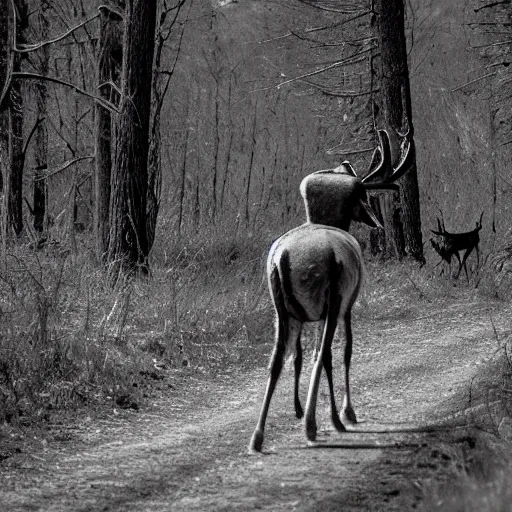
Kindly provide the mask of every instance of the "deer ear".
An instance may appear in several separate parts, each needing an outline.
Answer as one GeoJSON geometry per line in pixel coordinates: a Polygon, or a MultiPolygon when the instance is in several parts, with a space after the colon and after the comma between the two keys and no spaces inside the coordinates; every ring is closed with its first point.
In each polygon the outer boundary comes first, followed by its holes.
{"type": "Polygon", "coordinates": [[[377,217],[374,211],[365,199],[359,199],[358,204],[358,215],[354,217],[354,220],[364,223],[371,227],[376,228],[384,229],[377,217]]]}

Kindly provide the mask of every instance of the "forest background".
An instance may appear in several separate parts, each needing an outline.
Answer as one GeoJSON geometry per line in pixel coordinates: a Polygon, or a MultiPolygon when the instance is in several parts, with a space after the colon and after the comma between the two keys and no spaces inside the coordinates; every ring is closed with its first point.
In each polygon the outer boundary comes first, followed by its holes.
{"type": "MultiPolygon", "coordinates": [[[[304,176],[317,170],[334,167],[347,157],[363,176],[376,143],[373,99],[378,90],[372,70],[377,50],[366,3],[348,3],[341,9],[318,9],[306,2],[262,1],[161,3],[154,71],[161,102],[160,119],[151,118],[152,128],[158,132],[160,177],[153,184],[159,207],[148,278],[133,280],[107,274],[98,262],[98,249],[94,234],[95,121],[97,113],[91,96],[98,96],[99,2],[26,1],[28,23],[20,28],[18,45],[59,39],[23,54],[17,73],[41,73],[76,87],[18,76],[10,93],[23,116],[15,142],[22,148],[21,215],[13,221],[7,213],[8,192],[3,195],[2,226],[2,267],[0,273],[0,420],[35,423],[54,409],[101,403],[113,399],[128,407],[137,405],[143,393],[138,385],[157,369],[182,367],[214,372],[227,364],[249,365],[266,356],[272,322],[264,275],[264,260],[273,239],[305,219],[298,186],[304,176]],[[36,204],[43,194],[45,205],[43,218],[36,218],[36,204]],[[47,102],[43,117],[39,100],[44,93],[47,102]],[[40,162],[41,149],[46,151],[46,162],[40,162]]],[[[509,3],[469,1],[464,4],[411,1],[407,5],[406,28],[425,258],[422,280],[434,276],[439,258],[427,242],[442,213],[448,231],[470,231],[483,213],[480,268],[470,259],[471,286],[502,299],[509,296],[512,243],[510,195],[512,191],[511,148],[510,40],[511,14],[509,3]]],[[[365,227],[353,229],[371,263],[378,267],[393,254],[389,246],[374,247],[365,227]]],[[[111,84],[109,99],[116,105],[117,84],[111,84]]],[[[2,183],[6,192],[9,170],[4,166],[2,183]]]]}

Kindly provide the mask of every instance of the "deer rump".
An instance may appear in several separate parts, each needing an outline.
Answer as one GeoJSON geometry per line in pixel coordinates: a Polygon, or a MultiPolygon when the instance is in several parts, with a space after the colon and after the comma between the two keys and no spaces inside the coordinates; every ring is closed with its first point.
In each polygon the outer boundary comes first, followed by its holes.
{"type": "Polygon", "coordinates": [[[268,264],[269,286],[274,295],[282,295],[282,305],[275,304],[276,307],[283,306],[288,314],[301,322],[313,322],[325,319],[329,296],[329,291],[334,283],[336,289],[342,300],[340,311],[346,310],[349,305],[344,303],[360,287],[363,273],[361,249],[357,241],[347,232],[328,226],[316,224],[305,224],[286,233],[274,245],[269,253],[268,264]]]}

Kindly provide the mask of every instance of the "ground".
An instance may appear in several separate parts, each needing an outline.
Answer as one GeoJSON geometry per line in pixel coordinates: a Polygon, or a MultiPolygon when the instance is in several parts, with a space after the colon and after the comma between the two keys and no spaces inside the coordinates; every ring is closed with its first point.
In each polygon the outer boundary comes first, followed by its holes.
{"type": "MultiPolygon", "coordinates": [[[[250,455],[247,448],[257,418],[266,380],[266,369],[260,365],[247,373],[236,369],[211,377],[196,375],[189,369],[172,372],[160,383],[162,390],[158,399],[139,411],[113,409],[108,416],[55,421],[35,439],[27,440],[12,432],[20,447],[0,464],[0,510],[103,511],[301,510],[306,511],[350,510],[365,511],[412,510],[420,504],[428,487],[452,477],[457,462],[454,452],[472,443],[464,426],[470,410],[481,405],[470,391],[472,379],[495,353],[498,336],[510,332],[510,314],[504,303],[477,296],[471,288],[462,288],[446,300],[425,300],[421,309],[400,319],[400,315],[365,318],[364,309],[354,318],[353,399],[359,423],[350,433],[338,434],[329,422],[326,383],[322,382],[318,416],[319,434],[317,443],[312,446],[305,441],[302,423],[293,416],[291,367],[285,371],[272,402],[262,455],[250,455]],[[456,428],[447,429],[443,425],[449,420],[456,428]]],[[[340,343],[335,343],[336,380],[341,381],[340,343]]],[[[307,363],[301,384],[304,399],[311,365],[307,363]]]]}

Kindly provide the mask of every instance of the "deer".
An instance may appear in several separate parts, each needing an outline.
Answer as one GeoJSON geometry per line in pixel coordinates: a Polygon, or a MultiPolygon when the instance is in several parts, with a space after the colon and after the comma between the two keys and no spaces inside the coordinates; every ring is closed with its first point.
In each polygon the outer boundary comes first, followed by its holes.
{"type": "Polygon", "coordinates": [[[444,221],[437,218],[438,230],[431,230],[431,232],[439,238],[439,242],[431,238],[430,241],[433,248],[441,257],[441,261],[436,266],[445,261],[451,269],[451,261],[453,254],[458,258],[459,266],[455,279],[458,279],[463,267],[469,284],[469,279],[466,262],[467,259],[474,249],[476,250],[477,260],[477,269],[479,265],[479,244],[480,238],[479,233],[482,228],[483,211],[478,222],[477,220],[475,229],[467,232],[459,233],[450,233],[445,230],[444,221]],[[460,255],[460,251],[465,251],[461,262],[460,255]]]}
{"type": "Polygon", "coordinates": [[[351,164],[346,161],[335,169],[318,171],[305,177],[300,186],[300,191],[304,201],[307,219],[305,223],[285,233],[272,244],[267,260],[267,273],[269,289],[275,312],[275,345],[270,359],[268,380],[259,417],[249,445],[250,452],[261,452],[265,426],[270,404],[287,352],[294,352],[294,405],[296,417],[300,419],[304,414],[299,395],[299,384],[303,358],[301,334],[304,323],[323,322],[323,332],[317,357],[313,367],[305,408],[305,434],[308,441],[315,441],[317,432],[316,407],[322,365],[326,374],[330,396],[331,421],[338,432],[346,431],[345,425],[358,423],[351,401],[349,378],[353,341],[351,321],[351,312],[362,285],[364,273],[363,257],[358,241],[347,232],[352,221],[364,223],[373,228],[383,228],[367,200],[367,189],[386,189],[398,187],[394,183],[410,168],[414,151],[413,139],[406,136],[403,148],[403,155],[395,169],[391,164],[389,136],[385,130],[378,130],[380,145],[375,149],[370,170],[376,161],[378,166],[363,178],[359,178],[351,164]],[[345,343],[344,357],[345,375],[345,391],[342,409],[338,416],[334,392],[332,370],[332,341],[338,325],[344,327],[345,343]]]}

